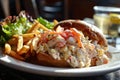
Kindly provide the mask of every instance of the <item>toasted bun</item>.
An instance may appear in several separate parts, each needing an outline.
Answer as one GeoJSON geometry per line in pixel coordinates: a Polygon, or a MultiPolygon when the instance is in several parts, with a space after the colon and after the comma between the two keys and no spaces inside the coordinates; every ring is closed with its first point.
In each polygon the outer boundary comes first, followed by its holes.
{"type": "Polygon", "coordinates": [[[70,67],[70,65],[63,59],[58,60],[53,58],[53,57],[48,54],[44,53],[41,53],[37,55],[37,59],[40,60],[37,62],[41,65],[47,66],[58,67],[70,67]]]}
{"type": "MultiPolygon", "coordinates": [[[[58,26],[64,27],[64,29],[75,28],[83,32],[84,35],[89,37],[90,40],[94,41],[98,41],[98,45],[99,44],[103,46],[107,47],[107,42],[100,30],[93,25],[87,23],[79,20],[65,20],[60,22],[58,22],[60,23],[55,26],[55,30],[58,26]]],[[[70,67],[70,66],[64,59],[56,60],[53,58],[48,54],[44,53],[41,53],[37,55],[37,57],[39,64],[47,66],[62,67],[70,67]]],[[[96,61],[94,60],[92,60],[91,65],[92,66],[96,64],[96,61]]]]}
{"type": "Polygon", "coordinates": [[[78,30],[82,31],[84,35],[84,36],[88,36],[90,40],[94,41],[98,41],[98,45],[99,44],[106,47],[108,46],[107,42],[101,31],[95,26],[91,24],[89,24],[83,21],[77,20],[65,20],[60,22],[58,22],[60,23],[56,25],[55,28],[59,26],[64,27],[64,29],[75,28],[78,30]]]}

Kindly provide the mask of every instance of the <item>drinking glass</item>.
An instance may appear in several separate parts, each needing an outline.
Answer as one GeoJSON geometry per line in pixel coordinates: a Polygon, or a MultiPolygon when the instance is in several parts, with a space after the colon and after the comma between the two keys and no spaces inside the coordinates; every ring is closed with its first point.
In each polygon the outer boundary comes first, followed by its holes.
{"type": "Polygon", "coordinates": [[[101,6],[94,6],[94,8],[93,8],[95,12],[94,17],[93,15],[94,23],[100,30],[101,28],[101,30],[107,39],[110,39],[110,43],[116,43],[116,38],[120,37],[120,8],[119,7],[115,7],[101,6]]]}

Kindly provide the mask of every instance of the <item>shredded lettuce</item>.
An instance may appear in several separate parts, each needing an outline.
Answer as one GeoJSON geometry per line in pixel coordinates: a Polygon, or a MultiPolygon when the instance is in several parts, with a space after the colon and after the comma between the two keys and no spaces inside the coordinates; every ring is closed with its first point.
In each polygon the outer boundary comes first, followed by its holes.
{"type": "Polygon", "coordinates": [[[36,21],[38,21],[43,25],[49,29],[53,29],[54,27],[54,23],[53,22],[49,22],[49,21],[41,17],[40,17],[36,19],[38,20],[36,21]]]}

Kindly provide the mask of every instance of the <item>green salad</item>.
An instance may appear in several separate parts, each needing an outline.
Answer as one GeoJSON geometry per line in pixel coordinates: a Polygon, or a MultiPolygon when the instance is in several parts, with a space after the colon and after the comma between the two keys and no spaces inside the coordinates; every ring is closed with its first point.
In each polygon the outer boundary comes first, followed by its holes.
{"type": "Polygon", "coordinates": [[[34,20],[36,20],[49,29],[53,29],[54,25],[54,23],[52,22],[46,21],[48,20],[41,18],[43,17],[40,17],[36,19],[32,19],[32,17],[27,14],[23,11],[17,16],[9,16],[2,21],[0,23],[0,46],[3,46],[13,35],[18,34],[22,34],[26,33],[27,30],[31,27],[32,27],[32,26],[34,22],[34,20]]]}

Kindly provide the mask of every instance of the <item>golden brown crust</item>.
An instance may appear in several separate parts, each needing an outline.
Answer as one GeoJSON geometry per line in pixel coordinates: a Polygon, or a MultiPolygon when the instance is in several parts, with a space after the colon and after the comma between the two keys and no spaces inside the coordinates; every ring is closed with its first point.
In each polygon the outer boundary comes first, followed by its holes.
{"type": "Polygon", "coordinates": [[[51,58],[53,57],[48,54],[44,53],[40,53],[38,54],[37,55],[37,59],[40,61],[38,63],[41,65],[47,66],[60,67],[70,67],[70,65],[63,59],[58,60],[53,58],[51,58]]]}
{"type": "Polygon", "coordinates": [[[66,28],[64,29],[75,28],[83,32],[84,35],[89,37],[89,39],[94,41],[98,41],[98,44],[102,45],[106,47],[108,46],[107,42],[105,38],[101,32],[100,34],[100,30],[98,30],[95,26],[84,22],[79,20],[63,20],[65,21],[61,21],[57,26],[56,24],[55,28],[60,25],[60,26],[66,28]]]}

